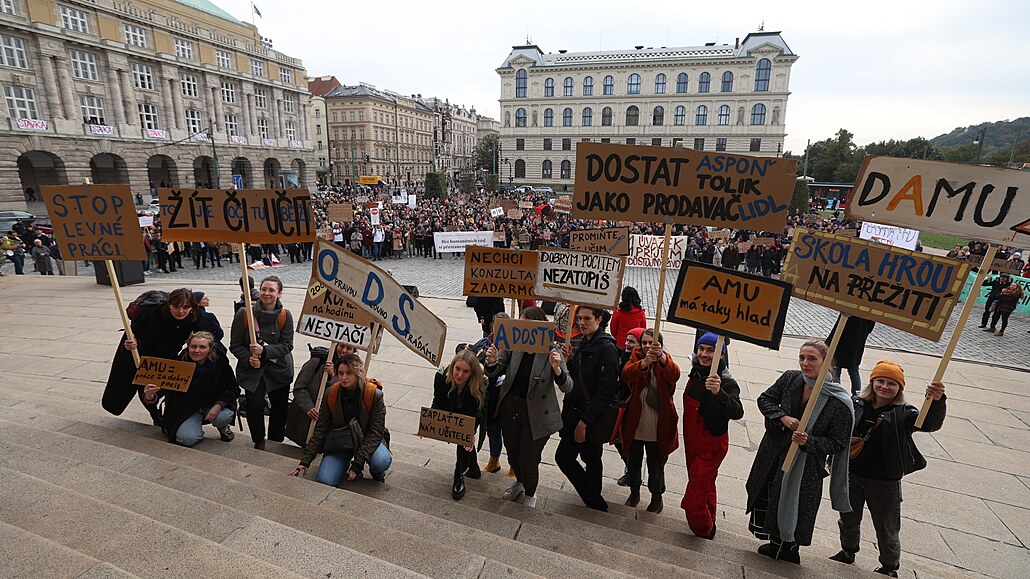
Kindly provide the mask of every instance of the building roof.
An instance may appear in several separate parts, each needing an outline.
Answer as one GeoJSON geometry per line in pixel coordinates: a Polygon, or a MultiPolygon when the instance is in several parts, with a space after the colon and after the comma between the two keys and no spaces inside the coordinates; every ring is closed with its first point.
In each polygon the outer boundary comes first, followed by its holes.
{"type": "Polygon", "coordinates": [[[332,89],[327,93],[323,95],[326,99],[333,98],[356,97],[365,97],[378,99],[391,103],[399,103],[400,99],[404,99],[413,103],[415,109],[430,113],[434,113],[433,109],[425,104],[420,97],[404,97],[391,91],[378,89],[373,86],[365,84],[357,85],[340,85],[332,89]]]}
{"type": "Polygon", "coordinates": [[[174,0],[175,2],[220,18],[236,24],[245,24],[208,0],[174,0]]]}
{"type": "Polygon", "coordinates": [[[310,77],[307,79],[309,92],[314,96],[326,96],[333,88],[342,87],[342,85],[335,76],[323,76],[321,77],[310,77]]]}

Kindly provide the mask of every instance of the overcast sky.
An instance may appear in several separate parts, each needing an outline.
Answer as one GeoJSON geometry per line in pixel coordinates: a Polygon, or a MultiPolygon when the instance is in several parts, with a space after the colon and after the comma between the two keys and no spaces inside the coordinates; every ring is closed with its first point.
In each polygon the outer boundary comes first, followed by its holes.
{"type": "MultiPolygon", "coordinates": [[[[530,39],[545,52],[608,50],[645,46],[698,46],[708,42],[731,43],[764,25],[766,31],[779,31],[799,59],[792,68],[789,100],[784,121],[788,132],[785,150],[802,153],[806,141],[828,138],[842,127],[854,133],[857,144],[894,138],[932,137],[961,126],[1030,115],[1030,2],[1023,0],[869,0],[854,3],[741,1],[708,3],[637,0],[632,2],[524,1],[499,3],[458,1],[446,2],[303,0],[254,0],[263,17],[255,19],[262,35],[273,39],[275,49],[303,60],[310,76],[334,75],[345,84],[364,82],[400,93],[431,95],[476,108],[479,113],[498,118],[499,79],[495,71],[515,45],[530,39]]],[[[251,21],[250,0],[214,0],[219,6],[243,21],[251,21]]]]}

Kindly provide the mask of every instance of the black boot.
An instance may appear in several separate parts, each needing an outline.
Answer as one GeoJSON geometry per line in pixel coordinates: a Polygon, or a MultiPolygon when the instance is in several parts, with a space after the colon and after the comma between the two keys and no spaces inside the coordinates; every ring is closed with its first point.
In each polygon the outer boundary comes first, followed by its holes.
{"type": "Polygon", "coordinates": [[[875,569],[874,568],[874,572],[880,574],[885,575],[891,577],[898,577],[897,569],[887,568],[882,566],[875,569]]]}
{"type": "Polygon", "coordinates": [[[777,557],[779,560],[791,563],[800,564],[799,547],[796,542],[785,542],[781,544],[777,557]]]}
{"type": "Polygon", "coordinates": [[[831,560],[839,562],[846,564],[853,564],[855,561],[855,553],[847,551],[842,549],[836,554],[828,558],[831,560]]]}
{"type": "Polygon", "coordinates": [[[461,500],[465,493],[464,475],[460,473],[455,473],[452,488],[452,500],[461,500]]]}
{"type": "Polygon", "coordinates": [[[780,546],[776,543],[771,542],[766,544],[762,545],[758,548],[758,553],[774,559],[776,558],[780,546]]]}

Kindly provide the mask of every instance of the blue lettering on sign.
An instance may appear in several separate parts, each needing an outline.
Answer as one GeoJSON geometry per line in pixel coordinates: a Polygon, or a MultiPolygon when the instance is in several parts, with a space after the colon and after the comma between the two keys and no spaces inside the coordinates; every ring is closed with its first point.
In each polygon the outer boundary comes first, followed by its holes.
{"type": "Polygon", "coordinates": [[[511,347],[507,335],[507,326],[502,323],[498,325],[495,336],[495,344],[496,348],[510,351],[511,347]],[[502,341],[505,345],[501,346],[502,341]]]}
{"type": "Polygon", "coordinates": [[[329,249],[324,249],[319,254],[317,263],[321,277],[327,280],[335,280],[339,271],[339,258],[333,250],[329,249]],[[325,258],[329,258],[332,263],[332,270],[327,272],[324,264],[325,258]]]}
{"type": "Polygon", "coordinates": [[[362,295],[362,303],[363,303],[369,306],[376,306],[382,302],[384,295],[383,285],[376,273],[370,271],[368,275],[362,295]],[[378,295],[373,299],[370,298],[370,292],[373,282],[376,286],[378,295]]]}
{"type": "Polygon", "coordinates": [[[411,327],[409,319],[405,312],[405,308],[413,312],[414,310],[414,302],[411,296],[405,293],[400,296],[398,303],[398,309],[400,314],[400,318],[403,319],[404,326],[402,327],[398,324],[399,320],[397,315],[393,316],[392,321],[394,330],[401,335],[407,335],[410,331],[411,327]]]}

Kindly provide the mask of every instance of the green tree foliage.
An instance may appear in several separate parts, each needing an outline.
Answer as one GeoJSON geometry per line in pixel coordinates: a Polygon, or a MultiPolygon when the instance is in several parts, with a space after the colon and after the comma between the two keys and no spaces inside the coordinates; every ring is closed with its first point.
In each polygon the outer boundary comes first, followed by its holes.
{"type": "Polygon", "coordinates": [[[459,192],[470,194],[475,193],[475,176],[471,173],[467,172],[462,174],[459,179],[459,192]]]}
{"type": "Polygon", "coordinates": [[[862,158],[857,153],[857,148],[853,140],[853,134],[842,128],[837,132],[836,137],[813,143],[807,148],[808,162],[808,174],[818,182],[854,182],[862,158]]]}
{"type": "Polygon", "coordinates": [[[441,198],[445,196],[446,192],[446,174],[442,173],[426,173],[426,195],[431,198],[441,198]]]}
{"type": "Polygon", "coordinates": [[[788,210],[790,214],[799,213],[806,213],[809,208],[809,191],[806,179],[797,179],[792,198],[790,202],[788,210]]]}
{"type": "Polygon", "coordinates": [[[497,168],[495,165],[496,161],[495,156],[498,144],[498,136],[494,134],[488,134],[483,139],[478,142],[475,152],[475,167],[477,171],[484,169],[491,172],[495,172],[497,168]]]}
{"type": "MultiPolygon", "coordinates": [[[[964,146],[975,141],[980,135],[982,129],[986,129],[985,134],[982,161],[984,157],[997,151],[1005,151],[1004,162],[1007,163],[1012,144],[1015,138],[1017,129],[1020,133],[1021,139],[1030,137],[1030,117],[1023,117],[1017,119],[991,122],[957,128],[948,133],[936,136],[930,140],[934,145],[941,149],[948,149],[964,146]]],[[[973,158],[965,162],[975,162],[975,150],[973,158]]]]}
{"type": "Polygon", "coordinates": [[[485,190],[489,193],[496,193],[499,189],[499,182],[498,175],[493,173],[489,173],[487,177],[485,185],[485,190]]]}

